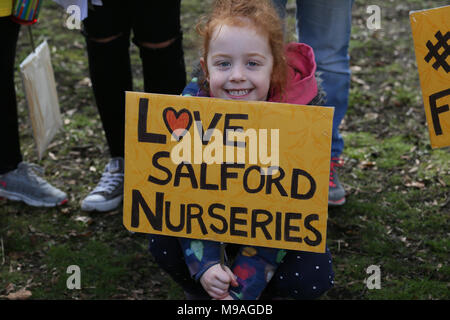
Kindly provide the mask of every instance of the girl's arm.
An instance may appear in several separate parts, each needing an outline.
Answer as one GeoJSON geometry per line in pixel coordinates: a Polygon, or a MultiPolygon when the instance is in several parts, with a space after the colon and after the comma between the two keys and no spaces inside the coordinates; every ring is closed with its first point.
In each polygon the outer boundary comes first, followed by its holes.
{"type": "Polygon", "coordinates": [[[220,243],[212,241],[204,240],[200,240],[184,238],[178,238],[183,252],[184,257],[190,273],[193,278],[198,281],[203,274],[211,267],[216,264],[220,264],[220,243]]]}

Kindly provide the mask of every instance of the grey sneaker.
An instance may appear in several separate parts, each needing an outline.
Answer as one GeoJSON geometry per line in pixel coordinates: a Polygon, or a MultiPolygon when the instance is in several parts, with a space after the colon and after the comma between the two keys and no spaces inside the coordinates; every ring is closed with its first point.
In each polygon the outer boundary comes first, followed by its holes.
{"type": "Polygon", "coordinates": [[[22,201],[31,206],[42,207],[52,207],[65,204],[68,201],[66,193],[65,193],[49,184],[47,181],[37,175],[37,173],[42,174],[44,169],[34,164],[30,164],[25,162],[21,162],[16,169],[0,175],[0,196],[11,200],[22,201]]]}
{"type": "Polygon", "coordinates": [[[84,211],[97,211],[104,212],[113,210],[119,206],[123,198],[124,167],[124,159],[120,157],[112,158],[106,166],[101,178],[98,184],[92,192],[81,202],[81,209],[84,211]]]}
{"type": "Polygon", "coordinates": [[[330,169],[329,193],[328,206],[339,206],[344,204],[346,200],[345,197],[345,191],[340,182],[336,171],[336,167],[342,166],[341,162],[339,158],[331,158],[330,169]]]}

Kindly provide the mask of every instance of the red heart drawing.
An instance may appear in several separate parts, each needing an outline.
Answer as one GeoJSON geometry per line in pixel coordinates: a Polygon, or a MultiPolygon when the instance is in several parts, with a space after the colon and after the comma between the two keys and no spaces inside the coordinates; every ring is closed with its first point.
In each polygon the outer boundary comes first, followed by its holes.
{"type": "Polygon", "coordinates": [[[183,109],[177,112],[174,108],[169,107],[163,110],[163,119],[167,128],[174,138],[178,141],[187,133],[192,123],[192,118],[191,114],[188,109],[183,109]]]}

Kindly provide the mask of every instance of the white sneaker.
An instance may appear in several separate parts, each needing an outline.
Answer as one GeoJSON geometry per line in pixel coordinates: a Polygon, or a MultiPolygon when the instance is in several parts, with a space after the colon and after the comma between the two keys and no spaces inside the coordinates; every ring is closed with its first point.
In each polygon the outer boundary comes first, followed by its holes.
{"type": "Polygon", "coordinates": [[[31,206],[42,207],[52,207],[65,204],[68,201],[66,193],[63,192],[50,184],[38,175],[43,173],[43,169],[37,165],[24,162],[21,162],[16,169],[0,175],[0,196],[11,200],[22,201],[31,206]]]}
{"type": "Polygon", "coordinates": [[[123,199],[124,166],[124,159],[120,157],[112,158],[106,166],[98,185],[94,189],[81,203],[81,209],[84,211],[98,211],[103,212],[110,211],[118,207],[121,203],[123,199]]]}

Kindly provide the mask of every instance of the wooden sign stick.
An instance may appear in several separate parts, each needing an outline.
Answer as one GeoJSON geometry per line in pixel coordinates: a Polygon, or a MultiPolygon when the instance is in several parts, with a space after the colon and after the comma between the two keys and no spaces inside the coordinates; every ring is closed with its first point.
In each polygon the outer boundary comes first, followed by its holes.
{"type": "Polygon", "coordinates": [[[222,242],[220,244],[220,264],[223,270],[225,271],[225,267],[224,269],[225,263],[225,248],[226,244],[222,242]]]}

